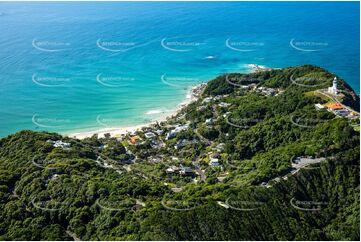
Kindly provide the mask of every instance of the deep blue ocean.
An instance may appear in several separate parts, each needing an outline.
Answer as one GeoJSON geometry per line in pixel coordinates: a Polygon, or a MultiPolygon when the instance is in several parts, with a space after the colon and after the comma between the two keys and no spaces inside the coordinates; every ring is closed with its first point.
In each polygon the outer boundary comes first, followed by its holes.
{"type": "Polygon", "coordinates": [[[306,64],[319,65],[343,78],[359,93],[360,89],[360,25],[360,6],[358,2],[185,2],[118,2],[14,3],[0,2],[0,137],[24,129],[56,131],[66,133],[146,123],[176,108],[185,98],[190,86],[206,81],[226,72],[250,72],[249,64],[257,64],[277,68],[306,64]]]}

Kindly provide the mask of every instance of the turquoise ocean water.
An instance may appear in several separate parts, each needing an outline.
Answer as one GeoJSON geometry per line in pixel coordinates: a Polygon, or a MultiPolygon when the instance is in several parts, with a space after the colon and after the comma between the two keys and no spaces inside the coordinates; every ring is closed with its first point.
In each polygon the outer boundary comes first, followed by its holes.
{"type": "Polygon", "coordinates": [[[296,2],[292,3],[272,2],[210,2],[206,3],[152,2],[124,3],[108,2],[86,3],[12,3],[0,2],[0,137],[24,129],[56,131],[66,133],[146,123],[163,113],[172,111],[184,100],[189,87],[228,72],[250,72],[249,63],[278,68],[304,64],[315,64],[330,70],[344,79],[359,93],[360,59],[359,2],[296,2]]]}

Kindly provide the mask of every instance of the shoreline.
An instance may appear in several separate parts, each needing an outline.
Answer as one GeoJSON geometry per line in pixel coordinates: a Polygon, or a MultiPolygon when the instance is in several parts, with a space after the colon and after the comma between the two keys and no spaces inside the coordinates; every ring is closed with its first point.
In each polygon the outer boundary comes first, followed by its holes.
{"type": "Polygon", "coordinates": [[[86,131],[74,132],[66,134],[61,135],[65,136],[78,139],[82,139],[90,137],[97,134],[99,138],[104,137],[105,134],[109,134],[113,137],[117,138],[128,133],[141,129],[145,127],[149,127],[150,125],[166,121],[171,118],[177,115],[183,108],[196,101],[197,101],[204,88],[208,84],[202,83],[194,86],[191,86],[186,95],[186,98],[182,102],[177,105],[176,109],[168,112],[163,112],[161,115],[151,122],[130,126],[124,126],[104,128],[99,129],[91,131],[86,131]]]}
{"type": "MultiPolygon", "coordinates": [[[[185,98],[182,102],[180,102],[174,110],[163,112],[156,118],[153,121],[146,123],[129,126],[119,126],[115,127],[103,128],[87,131],[74,132],[63,134],[61,135],[65,136],[78,139],[82,139],[91,137],[96,134],[100,138],[105,136],[105,134],[110,134],[111,137],[119,138],[123,135],[134,132],[143,128],[148,127],[157,123],[164,122],[173,117],[177,115],[183,108],[187,106],[191,103],[197,100],[207,84],[207,81],[199,84],[190,86],[185,98]]],[[[247,66],[250,70],[250,73],[255,72],[268,70],[273,68],[255,64],[247,64],[247,66]]]]}

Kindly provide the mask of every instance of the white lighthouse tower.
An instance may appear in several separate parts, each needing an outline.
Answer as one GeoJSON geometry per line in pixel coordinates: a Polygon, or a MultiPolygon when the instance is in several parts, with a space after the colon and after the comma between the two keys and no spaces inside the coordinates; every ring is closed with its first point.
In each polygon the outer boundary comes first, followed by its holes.
{"type": "Polygon", "coordinates": [[[332,87],[329,87],[328,90],[329,93],[335,95],[337,95],[337,79],[335,76],[334,78],[332,87]]]}

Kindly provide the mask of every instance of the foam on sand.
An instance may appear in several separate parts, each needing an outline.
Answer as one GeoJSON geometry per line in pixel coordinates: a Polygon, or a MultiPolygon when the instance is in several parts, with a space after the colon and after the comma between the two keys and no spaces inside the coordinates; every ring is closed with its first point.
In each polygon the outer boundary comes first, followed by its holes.
{"type": "Polygon", "coordinates": [[[115,127],[105,128],[93,131],[78,132],[70,134],[67,136],[82,139],[93,136],[95,133],[99,137],[104,137],[105,134],[109,133],[113,137],[120,137],[128,133],[141,129],[157,122],[162,122],[175,115],[183,108],[189,104],[197,100],[199,93],[199,89],[201,89],[204,84],[201,84],[196,86],[192,86],[187,93],[185,100],[178,105],[176,109],[171,110],[165,109],[158,109],[150,110],[145,113],[148,115],[156,115],[155,119],[151,122],[143,124],[125,127],[115,127]]]}

